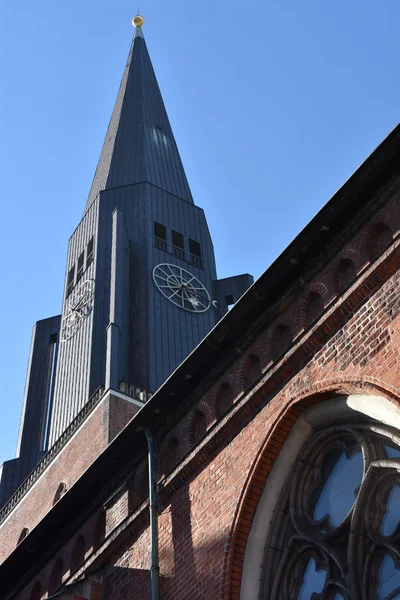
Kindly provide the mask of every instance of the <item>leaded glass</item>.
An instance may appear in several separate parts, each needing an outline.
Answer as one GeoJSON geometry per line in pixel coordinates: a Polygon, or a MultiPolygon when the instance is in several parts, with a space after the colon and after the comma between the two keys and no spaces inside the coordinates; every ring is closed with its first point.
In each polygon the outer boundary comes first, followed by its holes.
{"type": "Polygon", "coordinates": [[[379,570],[379,581],[377,593],[377,600],[391,600],[397,597],[400,597],[400,571],[396,567],[394,561],[391,556],[386,554],[381,563],[379,570]],[[392,595],[397,592],[396,596],[392,595]]]}
{"type": "Polygon", "coordinates": [[[328,515],[332,527],[337,527],[345,518],[351,509],[354,503],[356,495],[356,490],[361,484],[363,473],[363,462],[362,453],[358,452],[349,457],[343,452],[336,461],[328,478],[325,482],[313,514],[314,519],[319,520],[328,515]]]}
{"type": "Polygon", "coordinates": [[[326,571],[322,570],[318,571],[316,567],[315,559],[310,559],[306,568],[304,575],[303,583],[299,591],[298,600],[311,600],[314,593],[321,593],[324,587],[326,579],[326,571]]]}
{"type": "Polygon", "coordinates": [[[316,431],[301,451],[290,476],[281,492],[266,544],[262,600],[400,600],[400,440],[395,430],[375,424],[360,423],[356,425],[336,425],[316,431]]]}
{"type": "Polygon", "coordinates": [[[400,485],[393,485],[388,498],[386,505],[386,511],[382,519],[381,526],[381,531],[384,536],[391,536],[395,531],[400,521],[400,485]]]}

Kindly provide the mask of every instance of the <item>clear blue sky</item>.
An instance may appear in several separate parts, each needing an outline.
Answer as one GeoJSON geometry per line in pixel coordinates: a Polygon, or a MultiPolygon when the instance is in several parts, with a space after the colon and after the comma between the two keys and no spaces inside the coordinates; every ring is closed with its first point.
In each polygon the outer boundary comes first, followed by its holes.
{"type": "MultiPolygon", "coordinates": [[[[196,3],[185,0],[142,0],[140,10],[146,19],[144,33],[196,203],[205,209],[215,246],[219,277],[248,271],[258,277],[400,120],[400,59],[400,0],[290,0],[275,2],[264,0],[205,0],[196,3]]],[[[73,0],[66,2],[20,0],[1,4],[0,15],[1,94],[0,99],[2,233],[0,237],[1,317],[0,378],[0,462],[14,457],[33,322],[60,313],[68,239],[81,217],[133,34],[131,19],[138,7],[127,1],[73,0]]]]}

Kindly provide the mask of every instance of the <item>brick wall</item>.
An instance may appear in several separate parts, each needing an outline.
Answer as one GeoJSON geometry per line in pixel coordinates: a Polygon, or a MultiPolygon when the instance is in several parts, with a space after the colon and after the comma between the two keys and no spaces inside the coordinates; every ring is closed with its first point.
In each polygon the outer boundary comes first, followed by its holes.
{"type": "Polygon", "coordinates": [[[111,439],[122,429],[137,411],[138,407],[122,399],[107,394],[100,403],[52,462],[0,527],[0,564],[17,545],[21,531],[27,527],[30,532],[53,506],[55,500],[71,487],[106,447],[111,439]]]}
{"type": "MultiPolygon", "coordinates": [[[[159,529],[161,585],[163,600],[239,599],[242,565],[247,539],[258,501],[274,462],[301,410],[313,403],[342,394],[363,393],[379,395],[399,404],[400,392],[400,203],[392,190],[386,204],[361,231],[357,231],[337,249],[332,258],[321,257],[319,267],[294,284],[276,307],[266,307],[266,315],[257,337],[238,347],[238,358],[160,441],[160,506],[159,529]],[[222,389],[228,399],[221,403],[222,389]]],[[[71,588],[64,598],[73,598],[73,584],[83,573],[102,572],[96,593],[107,600],[150,599],[148,503],[140,494],[132,501],[130,482],[135,490],[144,485],[145,461],[143,456],[143,461],[121,490],[107,504],[107,537],[97,551],[88,550],[85,563],[71,575],[66,567],[64,580],[71,588]]],[[[27,599],[36,580],[42,583],[43,599],[54,558],[18,598],[27,599]]],[[[61,552],[69,556],[73,540],[61,552]]]]}

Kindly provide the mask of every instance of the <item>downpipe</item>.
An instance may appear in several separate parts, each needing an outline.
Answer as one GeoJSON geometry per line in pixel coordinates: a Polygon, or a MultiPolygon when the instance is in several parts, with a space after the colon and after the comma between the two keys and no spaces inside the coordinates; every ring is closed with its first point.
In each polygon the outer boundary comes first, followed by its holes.
{"type": "Polygon", "coordinates": [[[149,499],[150,521],[151,555],[151,600],[159,600],[160,596],[159,585],[159,559],[158,536],[158,500],[157,477],[157,442],[155,437],[151,428],[145,428],[145,434],[147,439],[148,449],[149,485],[149,499]]]}

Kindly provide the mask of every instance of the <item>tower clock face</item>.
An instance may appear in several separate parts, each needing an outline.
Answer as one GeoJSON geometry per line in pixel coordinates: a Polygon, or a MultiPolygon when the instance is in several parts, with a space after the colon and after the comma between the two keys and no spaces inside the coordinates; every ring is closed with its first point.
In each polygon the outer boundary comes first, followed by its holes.
{"type": "Polygon", "coordinates": [[[89,279],[78,285],[69,298],[68,303],[62,323],[61,328],[61,341],[65,342],[74,336],[93,309],[93,304],[95,284],[94,279],[89,279]]]}
{"type": "Polygon", "coordinates": [[[153,279],[155,284],[162,294],[171,302],[180,308],[190,312],[201,313],[207,311],[211,305],[215,305],[215,301],[212,301],[208,292],[204,285],[190,272],[174,264],[163,263],[156,266],[153,270],[153,279]]]}

